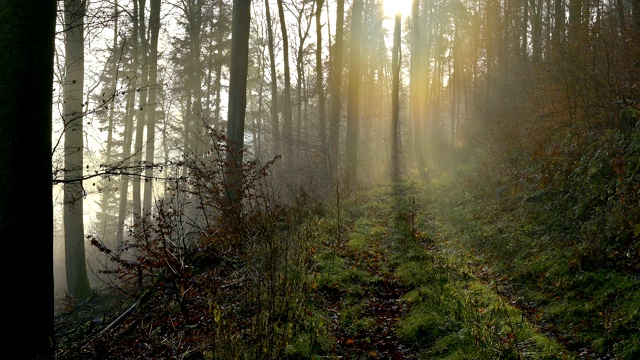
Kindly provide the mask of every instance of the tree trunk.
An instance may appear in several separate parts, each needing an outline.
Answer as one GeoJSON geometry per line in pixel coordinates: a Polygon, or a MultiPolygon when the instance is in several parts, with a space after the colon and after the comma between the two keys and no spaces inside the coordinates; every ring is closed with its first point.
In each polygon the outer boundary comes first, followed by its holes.
{"type": "Polygon", "coordinates": [[[412,28],[411,65],[410,82],[411,90],[411,101],[413,121],[413,147],[416,164],[418,170],[421,174],[425,171],[426,166],[422,150],[422,121],[423,121],[421,101],[424,97],[424,93],[422,90],[424,82],[423,78],[422,51],[423,45],[421,41],[419,10],[419,0],[412,0],[412,15],[411,20],[412,28]]]}
{"type": "Polygon", "coordinates": [[[0,6],[0,93],[2,104],[0,108],[0,255],[0,276],[6,295],[2,302],[8,310],[3,317],[3,324],[6,330],[2,336],[2,357],[9,359],[53,359],[54,342],[53,259],[53,224],[51,136],[53,67],[56,1],[3,0],[0,6]]]}
{"type": "MultiPolygon", "coordinates": [[[[133,42],[131,46],[132,48],[131,64],[129,69],[130,77],[130,81],[128,89],[126,104],[125,125],[123,133],[123,142],[122,161],[129,163],[131,155],[131,147],[133,139],[133,131],[135,108],[136,89],[138,84],[136,74],[138,67],[138,20],[137,1],[133,1],[134,8],[132,14],[132,18],[133,30],[131,38],[133,42]]],[[[124,241],[125,224],[127,215],[128,196],[129,184],[129,175],[122,175],[120,181],[119,207],[118,214],[118,227],[116,231],[117,241],[118,246],[122,245],[124,241]]]]}
{"type": "Polygon", "coordinates": [[[322,51],[322,25],[321,20],[322,8],[324,0],[317,0],[317,7],[315,16],[316,32],[316,91],[318,95],[318,120],[320,149],[321,148],[323,153],[322,155],[325,162],[327,153],[326,144],[326,126],[325,103],[325,98],[323,80],[322,51]]]}
{"type": "Polygon", "coordinates": [[[360,113],[359,105],[360,103],[360,97],[361,65],[360,58],[363,0],[354,0],[352,10],[352,16],[349,65],[349,86],[347,116],[346,143],[346,175],[347,187],[352,187],[356,186],[357,178],[358,129],[360,113]]]}
{"type": "Polygon", "coordinates": [[[392,94],[391,117],[391,132],[390,136],[391,142],[390,150],[391,154],[390,159],[391,179],[396,182],[400,177],[400,145],[399,122],[399,84],[400,80],[399,76],[400,70],[400,52],[401,30],[401,14],[397,13],[395,16],[394,37],[392,53],[392,94]]]}
{"type": "Polygon", "coordinates": [[[230,145],[229,150],[226,154],[227,166],[225,170],[229,201],[234,209],[233,214],[226,214],[230,216],[239,216],[239,206],[242,200],[241,190],[242,178],[244,131],[246,106],[246,94],[248,67],[248,48],[250,28],[250,1],[242,0],[234,0],[233,5],[232,35],[231,46],[231,57],[229,87],[228,115],[227,132],[230,145]]]}
{"type": "Polygon", "coordinates": [[[270,11],[269,0],[265,0],[265,5],[267,24],[268,47],[270,64],[271,101],[270,108],[272,130],[272,139],[273,143],[272,156],[280,155],[280,136],[278,110],[278,96],[277,79],[273,37],[272,20],[270,11]]]}
{"type": "Polygon", "coordinates": [[[138,9],[138,15],[139,37],[141,49],[142,80],[140,86],[137,90],[139,94],[139,102],[136,111],[136,127],[133,159],[135,167],[141,167],[136,171],[138,175],[134,176],[133,181],[132,199],[133,203],[132,207],[133,213],[134,223],[140,222],[142,218],[141,180],[143,163],[142,162],[142,157],[144,150],[143,144],[147,102],[149,79],[148,49],[149,45],[148,40],[146,37],[145,10],[146,0],[133,0],[139,2],[138,9]]]}
{"type": "MultiPolygon", "coordinates": [[[[120,57],[116,56],[116,50],[118,46],[118,36],[119,32],[118,25],[118,0],[114,0],[114,24],[113,33],[111,75],[113,84],[113,90],[110,101],[109,110],[107,136],[105,154],[105,164],[110,165],[112,160],[113,144],[113,138],[115,119],[115,102],[118,89],[118,77],[120,57]]],[[[113,214],[110,211],[110,204],[113,198],[114,191],[110,186],[102,193],[102,213],[100,231],[102,239],[108,246],[112,246],[114,239],[113,229],[108,228],[109,220],[113,214]]]]}
{"type": "Polygon", "coordinates": [[[65,263],[67,286],[68,293],[78,301],[81,302],[90,297],[92,293],[87,273],[86,264],[83,214],[83,204],[84,192],[82,184],[83,170],[83,115],[84,55],[84,16],[86,9],[86,2],[82,0],[66,0],[64,13],[65,29],[65,76],[63,88],[63,114],[65,143],[64,148],[64,208],[63,212],[65,241],[65,263]]]}
{"type": "Polygon", "coordinates": [[[335,41],[333,47],[331,63],[332,64],[331,73],[330,106],[330,113],[329,126],[330,130],[329,137],[329,160],[330,172],[333,179],[336,180],[338,175],[339,155],[339,143],[340,123],[342,82],[343,60],[343,38],[344,16],[344,0],[337,0],[335,41]]]}
{"type": "Polygon", "coordinates": [[[156,112],[156,98],[158,86],[157,82],[158,60],[158,39],[160,24],[160,0],[150,0],[150,14],[149,21],[150,33],[149,74],[149,95],[148,104],[146,108],[147,116],[147,125],[146,164],[148,167],[145,172],[143,211],[144,216],[151,214],[152,205],[153,169],[151,166],[154,162],[155,144],[156,112]]]}
{"type": "Polygon", "coordinates": [[[292,115],[291,92],[290,76],[289,53],[289,46],[283,4],[283,0],[277,0],[280,26],[282,34],[283,59],[284,63],[284,76],[285,84],[283,98],[283,138],[285,146],[284,152],[285,154],[285,162],[289,165],[293,165],[293,122],[292,115]]]}

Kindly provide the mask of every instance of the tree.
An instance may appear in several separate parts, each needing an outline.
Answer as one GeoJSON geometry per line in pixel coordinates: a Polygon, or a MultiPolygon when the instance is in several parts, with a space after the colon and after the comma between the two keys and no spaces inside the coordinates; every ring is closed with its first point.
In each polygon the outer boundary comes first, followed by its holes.
{"type": "Polygon", "coordinates": [[[285,80],[283,99],[283,138],[285,145],[284,151],[287,164],[292,165],[293,161],[293,122],[292,115],[291,92],[290,75],[289,52],[289,45],[283,5],[283,0],[277,0],[279,16],[280,26],[282,34],[283,58],[284,64],[284,82],[285,80]]]}
{"type": "Polygon", "coordinates": [[[391,142],[390,150],[391,154],[390,159],[391,178],[395,181],[399,179],[400,173],[400,144],[399,121],[399,99],[400,67],[400,55],[401,25],[401,13],[399,12],[395,14],[394,23],[394,37],[392,53],[392,86],[391,127],[391,132],[390,136],[391,142]]]}
{"type": "Polygon", "coordinates": [[[152,202],[153,167],[151,166],[154,162],[155,146],[156,110],[156,96],[158,88],[157,80],[158,76],[158,40],[160,24],[160,0],[150,0],[150,15],[149,19],[150,37],[149,46],[150,50],[149,59],[149,93],[148,104],[146,108],[147,114],[147,121],[146,125],[147,129],[146,165],[143,204],[143,215],[151,214],[152,202]]]}
{"type": "Polygon", "coordinates": [[[422,41],[421,41],[419,9],[420,0],[412,0],[412,9],[411,22],[412,26],[411,37],[411,70],[410,75],[411,97],[411,102],[413,121],[413,138],[414,154],[419,173],[424,173],[426,167],[424,157],[422,151],[422,120],[423,122],[422,112],[423,108],[421,102],[424,96],[423,86],[424,82],[424,73],[422,61],[422,41]]]}
{"type": "Polygon", "coordinates": [[[358,140],[358,126],[360,114],[359,103],[360,105],[360,80],[361,82],[360,56],[363,0],[354,0],[352,7],[352,11],[349,66],[349,83],[347,117],[346,142],[346,176],[347,186],[355,186],[357,179],[357,162],[358,140]]]}
{"type": "MultiPolygon", "coordinates": [[[[134,0],[134,9],[136,9],[135,3],[138,2],[137,9],[138,12],[137,21],[139,28],[140,59],[142,70],[140,87],[136,89],[139,96],[139,103],[136,111],[136,124],[133,160],[135,166],[142,167],[143,146],[145,121],[147,113],[147,101],[149,82],[149,63],[148,59],[149,55],[148,51],[149,47],[149,43],[147,37],[145,14],[146,0],[134,0]]],[[[143,214],[142,209],[141,176],[133,176],[132,202],[133,201],[132,207],[135,224],[141,220],[143,214]]]]}
{"type": "Polygon", "coordinates": [[[9,310],[4,316],[3,323],[7,330],[2,334],[2,356],[8,359],[50,359],[53,351],[53,222],[51,137],[53,64],[56,1],[43,1],[1,0],[0,5],[0,39],[3,49],[0,53],[0,96],[3,102],[0,108],[0,255],[0,279],[10,295],[2,299],[9,310]]]}
{"type": "Polygon", "coordinates": [[[230,203],[234,206],[240,204],[242,194],[238,193],[242,182],[242,173],[245,115],[246,111],[246,95],[249,53],[250,15],[250,0],[234,0],[233,7],[231,58],[229,87],[228,116],[227,131],[230,148],[226,155],[227,166],[225,173],[228,184],[228,194],[230,203]]]}
{"type": "Polygon", "coordinates": [[[78,301],[81,302],[90,297],[92,292],[87,274],[85,250],[83,201],[84,191],[82,183],[83,173],[83,115],[84,111],[83,96],[84,74],[84,21],[86,9],[86,0],[65,0],[64,8],[65,54],[65,74],[63,88],[63,115],[65,144],[64,149],[64,216],[65,252],[65,263],[67,286],[68,293],[78,301]]]}
{"type": "MultiPolygon", "coordinates": [[[[138,23],[138,1],[133,1],[133,10],[131,14],[133,28],[131,37],[130,37],[132,53],[130,63],[130,80],[126,101],[126,109],[125,122],[123,134],[123,142],[122,161],[127,162],[130,160],[134,121],[136,89],[138,82],[137,76],[139,52],[138,47],[138,34],[139,30],[138,23]]],[[[118,220],[118,227],[116,230],[116,240],[118,245],[122,245],[124,240],[124,230],[127,211],[127,199],[129,184],[129,175],[123,175],[120,180],[118,220]]]]}
{"type": "Polygon", "coordinates": [[[309,35],[312,22],[310,19],[311,15],[314,11],[315,1],[306,1],[301,1],[299,5],[295,1],[292,6],[296,12],[294,15],[296,19],[297,35],[297,48],[295,62],[297,79],[296,94],[297,109],[295,140],[299,148],[303,141],[301,133],[302,131],[302,123],[307,119],[307,114],[303,115],[303,104],[306,107],[308,103],[306,94],[304,60],[306,52],[305,42],[309,35]],[[311,5],[308,13],[306,10],[309,3],[311,5]],[[303,18],[306,20],[304,23],[303,18]]]}
{"type": "MultiPolygon", "coordinates": [[[[319,140],[321,149],[325,150],[326,144],[326,125],[325,104],[325,100],[323,76],[322,55],[322,24],[321,20],[322,8],[324,0],[317,0],[317,6],[315,15],[316,35],[316,91],[318,95],[318,114],[319,140]]],[[[326,157],[326,152],[322,155],[326,157]]]]}
{"type": "Polygon", "coordinates": [[[270,110],[272,126],[273,150],[273,156],[280,155],[280,139],[279,128],[278,105],[278,94],[277,81],[276,66],[274,50],[274,44],[271,13],[270,10],[269,0],[265,0],[265,8],[267,25],[268,47],[269,55],[271,98],[270,110]]]}
{"type": "Polygon", "coordinates": [[[331,83],[330,92],[329,147],[329,163],[331,176],[335,179],[337,178],[339,158],[339,136],[340,124],[341,102],[342,74],[343,70],[343,38],[344,16],[344,0],[337,0],[335,41],[331,53],[331,83]]]}

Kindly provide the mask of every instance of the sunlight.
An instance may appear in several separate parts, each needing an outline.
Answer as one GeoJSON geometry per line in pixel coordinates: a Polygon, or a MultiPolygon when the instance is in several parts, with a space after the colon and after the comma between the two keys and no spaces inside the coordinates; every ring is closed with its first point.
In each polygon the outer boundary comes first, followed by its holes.
{"type": "Polygon", "coordinates": [[[410,15],[411,12],[412,0],[383,0],[384,13],[386,16],[393,17],[399,12],[402,17],[410,15]]]}

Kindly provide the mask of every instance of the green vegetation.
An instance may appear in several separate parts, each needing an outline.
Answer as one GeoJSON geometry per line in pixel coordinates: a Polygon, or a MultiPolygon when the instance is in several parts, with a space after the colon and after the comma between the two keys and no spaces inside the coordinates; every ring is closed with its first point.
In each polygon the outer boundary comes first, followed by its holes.
{"type": "MultiPolygon", "coordinates": [[[[495,193],[501,182],[495,180],[481,161],[434,169],[429,180],[407,178],[402,182],[361,189],[347,197],[338,188],[332,201],[312,201],[302,192],[292,205],[263,210],[259,205],[224,232],[205,231],[197,243],[185,247],[173,238],[180,218],[177,208],[168,206],[137,232],[142,256],[139,265],[113,258],[120,268],[113,272],[140,305],[126,320],[98,336],[91,324],[63,339],[59,359],[105,351],[127,358],[136,354],[223,359],[417,358],[424,359],[565,359],[612,356],[618,359],[637,359],[640,353],[640,280],[629,270],[637,260],[633,241],[635,225],[605,239],[593,239],[591,230],[580,231],[581,226],[615,226],[605,214],[626,214],[628,190],[616,184],[615,191],[586,183],[562,196],[551,197],[547,190],[525,184],[495,193]],[[570,220],[577,223],[564,224],[561,215],[567,212],[566,196],[580,190],[602,209],[570,220]],[[609,191],[607,200],[596,191],[609,191]]],[[[610,161],[590,160],[590,176],[577,165],[563,180],[585,177],[593,183],[625,182],[619,173],[605,171],[610,161]]],[[[212,193],[206,203],[225,205],[212,193]]],[[[216,178],[215,174],[202,170],[203,178],[216,178]]],[[[584,203],[570,207],[578,211],[584,203]]]]}
{"type": "Polygon", "coordinates": [[[436,189],[432,197],[439,228],[451,239],[453,246],[474,256],[474,262],[486,267],[490,274],[489,280],[495,282],[503,294],[526,313],[543,332],[555,336],[565,348],[578,356],[605,354],[620,359],[637,359],[640,355],[639,337],[640,329],[640,280],[637,276],[637,242],[634,235],[637,201],[629,188],[634,176],[630,170],[638,161],[637,134],[624,134],[612,130],[578,140],[570,152],[549,157],[532,158],[528,166],[532,174],[543,174],[538,177],[511,174],[510,185],[506,195],[496,196],[495,190],[504,183],[493,181],[489,163],[480,162],[448,171],[434,183],[436,189]],[[448,197],[437,196],[446,193],[448,197]]]}

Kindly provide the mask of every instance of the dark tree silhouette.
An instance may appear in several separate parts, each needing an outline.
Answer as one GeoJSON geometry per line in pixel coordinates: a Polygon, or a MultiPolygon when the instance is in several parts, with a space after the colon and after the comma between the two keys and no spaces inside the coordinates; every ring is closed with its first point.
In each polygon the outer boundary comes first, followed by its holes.
{"type": "Polygon", "coordinates": [[[0,7],[0,94],[2,101],[0,108],[0,256],[0,280],[4,289],[3,303],[7,310],[3,318],[4,332],[2,336],[2,357],[8,359],[48,359],[53,351],[53,229],[51,133],[54,31],[55,27],[56,1],[1,0],[0,7]]]}
{"type": "Polygon", "coordinates": [[[231,61],[230,72],[227,134],[229,138],[231,151],[226,154],[227,165],[226,174],[229,185],[229,199],[232,205],[241,202],[241,194],[236,191],[241,188],[242,176],[244,133],[246,106],[246,94],[248,67],[248,50],[250,27],[250,1],[244,0],[234,0],[233,8],[231,58],[235,60],[231,61]]]}

